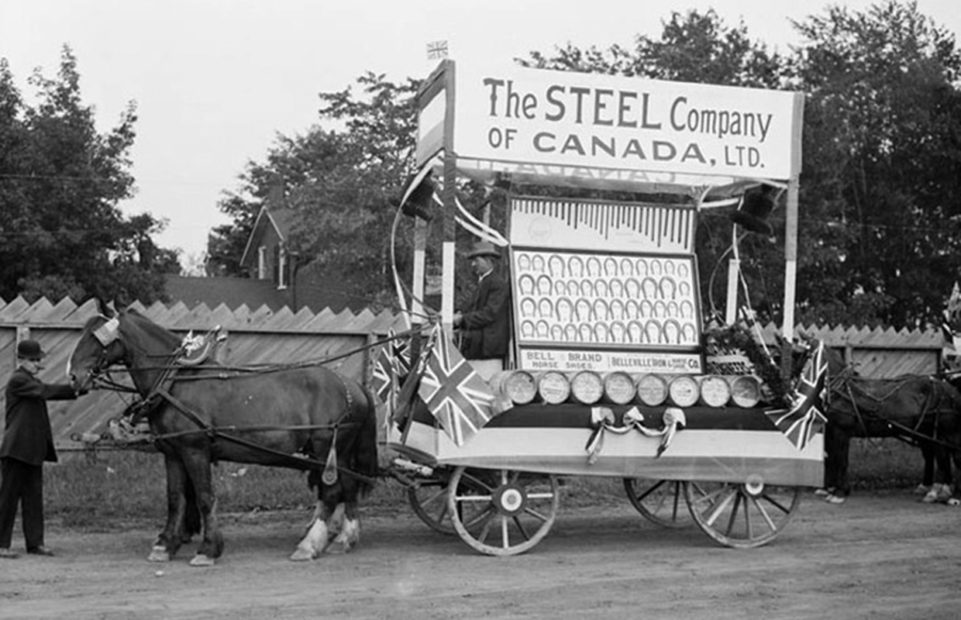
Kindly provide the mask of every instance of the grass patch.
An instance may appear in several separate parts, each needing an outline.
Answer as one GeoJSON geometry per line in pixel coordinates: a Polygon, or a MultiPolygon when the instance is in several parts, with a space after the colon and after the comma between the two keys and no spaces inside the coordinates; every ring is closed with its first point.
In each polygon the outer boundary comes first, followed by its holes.
{"type": "MultiPolygon", "coordinates": [[[[66,526],[89,528],[109,528],[124,520],[150,518],[162,523],[166,513],[166,491],[163,458],[159,453],[124,450],[71,453],[61,454],[61,463],[45,466],[45,502],[47,515],[61,519],[66,526]]],[[[234,463],[221,463],[212,468],[220,513],[237,513],[264,510],[311,510],[315,497],[307,486],[305,473],[292,470],[234,463]]],[[[857,490],[911,488],[920,482],[924,462],[918,450],[892,439],[878,440],[853,440],[850,454],[851,485],[857,490]]],[[[625,502],[626,498],[620,479],[581,476],[565,479],[564,506],[601,506],[625,502]]],[[[399,510],[408,510],[405,486],[389,479],[382,479],[363,503],[366,511],[387,516],[399,510]]]]}

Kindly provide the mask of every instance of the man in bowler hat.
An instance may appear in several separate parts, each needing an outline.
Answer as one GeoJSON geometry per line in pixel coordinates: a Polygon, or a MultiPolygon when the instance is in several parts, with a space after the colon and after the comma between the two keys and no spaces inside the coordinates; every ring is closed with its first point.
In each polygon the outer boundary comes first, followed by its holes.
{"type": "Polygon", "coordinates": [[[462,330],[461,350],[467,359],[479,361],[473,365],[484,378],[503,368],[503,360],[507,356],[510,334],[510,285],[495,269],[500,255],[492,243],[482,241],[475,244],[468,255],[473,273],[478,277],[478,285],[467,309],[454,314],[453,321],[454,327],[462,330]]]}
{"type": "Polygon", "coordinates": [[[57,461],[46,401],[72,399],[77,396],[73,388],[67,384],[47,385],[38,378],[44,354],[38,341],[28,339],[20,342],[17,347],[18,367],[11,376],[5,391],[6,407],[5,429],[0,448],[0,558],[15,558],[19,555],[10,548],[17,508],[21,507],[22,524],[27,554],[53,556],[44,541],[43,490],[42,466],[44,461],[57,461]]]}

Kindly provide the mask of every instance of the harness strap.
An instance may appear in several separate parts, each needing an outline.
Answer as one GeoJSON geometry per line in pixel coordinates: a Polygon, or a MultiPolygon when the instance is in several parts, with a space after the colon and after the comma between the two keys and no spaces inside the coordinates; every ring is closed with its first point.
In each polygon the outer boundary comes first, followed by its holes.
{"type": "MultiPolygon", "coordinates": [[[[196,431],[190,431],[178,434],[186,434],[190,432],[204,432],[212,438],[223,439],[250,449],[275,456],[298,469],[322,469],[326,475],[329,469],[341,472],[354,478],[372,484],[376,483],[376,479],[336,465],[336,459],[333,465],[328,462],[322,462],[307,456],[294,456],[224,432],[219,428],[214,427],[203,421],[197,411],[175,397],[163,388],[159,388],[156,392],[187,417],[191,421],[201,427],[196,431]]],[[[334,442],[328,455],[328,460],[331,452],[336,456],[334,442]]],[[[336,439],[338,424],[334,424],[334,441],[336,439]]]]}

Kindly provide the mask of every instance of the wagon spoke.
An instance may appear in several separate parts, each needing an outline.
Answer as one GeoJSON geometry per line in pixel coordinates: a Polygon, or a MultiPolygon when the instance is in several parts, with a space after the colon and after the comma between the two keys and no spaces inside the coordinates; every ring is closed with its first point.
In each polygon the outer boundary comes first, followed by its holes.
{"type": "Polygon", "coordinates": [[[510,547],[509,525],[508,518],[504,516],[500,518],[501,527],[501,531],[502,549],[509,549],[510,547]]]}
{"type": "Polygon", "coordinates": [[[757,507],[758,511],[767,524],[771,531],[775,531],[777,528],[766,507],[761,503],[759,499],[753,499],[754,503],[757,507]]]}
{"type": "Polygon", "coordinates": [[[482,523],[483,523],[485,527],[489,528],[489,524],[492,517],[496,514],[496,510],[491,506],[464,523],[465,527],[472,528],[477,526],[482,523]]]}
{"type": "Polygon", "coordinates": [[[740,507],[742,498],[740,492],[736,491],[733,493],[734,499],[734,503],[728,523],[725,535],[729,537],[736,522],[739,507],[740,507]]]}
{"type": "Polygon", "coordinates": [[[736,491],[731,492],[730,489],[724,489],[703,498],[714,509],[706,516],[705,521],[709,526],[713,526],[714,522],[717,520],[730,504],[732,498],[736,495],[736,491]],[[727,495],[715,503],[713,498],[720,495],[724,491],[728,491],[727,495]]]}
{"type": "Polygon", "coordinates": [[[514,516],[513,520],[517,528],[524,540],[530,540],[530,537],[527,532],[523,524],[518,516],[514,516]]]}
{"type": "Polygon", "coordinates": [[[753,533],[751,517],[751,504],[757,504],[757,499],[745,495],[744,500],[744,512],[746,535],[747,539],[753,539],[753,533]]]}
{"type": "Polygon", "coordinates": [[[790,512],[790,509],[766,493],[761,496],[765,499],[771,504],[785,514],[790,512]]]}

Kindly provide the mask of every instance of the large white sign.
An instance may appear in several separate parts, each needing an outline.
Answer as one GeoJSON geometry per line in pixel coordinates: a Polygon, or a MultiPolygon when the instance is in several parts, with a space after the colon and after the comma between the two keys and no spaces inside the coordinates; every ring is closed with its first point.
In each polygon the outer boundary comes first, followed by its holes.
{"type": "Polygon", "coordinates": [[[651,80],[604,75],[517,68],[486,70],[476,66],[456,65],[453,149],[458,158],[546,165],[672,172],[682,174],[787,179],[799,168],[799,149],[795,148],[799,133],[796,102],[801,95],[789,92],[651,80]]]}

